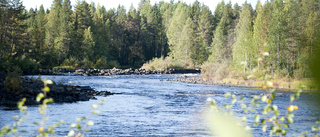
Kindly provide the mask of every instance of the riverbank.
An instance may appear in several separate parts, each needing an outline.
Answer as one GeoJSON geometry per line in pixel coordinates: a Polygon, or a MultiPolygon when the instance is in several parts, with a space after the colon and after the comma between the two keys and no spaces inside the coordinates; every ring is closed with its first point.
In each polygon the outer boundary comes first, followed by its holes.
{"type": "MultiPolygon", "coordinates": [[[[200,77],[188,77],[188,78],[168,79],[168,81],[175,81],[187,83],[196,84],[213,85],[231,87],[251,88],[258,89],[263,89],[264,84],[265,86],[265,81],[257,80],[241,80],[228,78],[220,80],[214,81],[207,81],[200,77]]],[[[273,80],[275,81],[270,81],[273,82],[273,87],[277,89],[277,90],[286,91],[296,91],[301,88],[304,84],[306,87],[304,87],[304,91],[317,91],[311,86],[309,81],[299,81],[287,82],[279,80],[277,81],[273,80]]]]}
{"type": "MultiPolygon", "coordinates": [[[[5,84],[5,76],[3,75],[1,76],[0,77],[0,105],[3,106],[14,107],[16,106],[18,101],[20,101],[24,98],[26,98],[26,105],[36,105],[40,103],[36,101],[36,96],[40,93],[42,93],[41,89],[45,87],[44,86],[43,82],[39,79],[33,79],[26,77],[21,77],[21,82],[18,86],[18,90],[9,90],[7,86],[5,84]]],[[[48,85],[49,89],[50,87],[50,92],[47,93],[47,98],[51,98],[53,99],[55,103],[71,103],[79,101],[88,101],[91,99],[96,99],[95,96],[106,96],[115,94],[107,91],[100,91],[98,92],[88,86],[76,86],[57,84],[53,83],[52,85],[48,85]]]]}
{"type": "Polygon", "coordinates": [[[85,69],[69,70],[59,69],[61,70],[54,71],[50,69],[41,70],[40,74],[43,75],[62,75],[69,74],[73,75],[90,76],[101,76],[120,75],[142,75],[161,74],[183,74],[192,73],[194,74],[202,72],[198,69],[172,69],[160,70],[156,70],[136,69],[131,69],[133,68],[125,69],[120,69],[114,68],[112,69],[85,69]]]}

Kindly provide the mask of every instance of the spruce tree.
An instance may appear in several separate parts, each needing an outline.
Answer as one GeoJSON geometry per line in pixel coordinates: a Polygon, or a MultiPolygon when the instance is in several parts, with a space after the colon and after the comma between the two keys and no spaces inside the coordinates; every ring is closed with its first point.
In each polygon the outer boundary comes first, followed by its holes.
{"type": "Polygon", "coordinates": [[[239,21],[236,27],[236,41],[233,48],[232,53],[233,51],[233,63],[236,69],[237,68],[241,68],[244,63],[245,66],[243,68],[245,68],[244,71],[248,70],[250,68],[254,67],[256,63],[255,63],[258,58],[257,56],[258,54],[258,50],[257,46],[253,45],[252,42],[252,17],[250,5],[246,3],[244,3],[241,10],[240,17],[239,21]],[[242,65],[241,62],[244,62],[242,65]]]}
{"type": "Polygon", "coordinates": [[[283,53],[284,45],[285,47],[286,34],[285,30],[286,24],[285,18],[283,18],[284,14],[283,10],[284,4],[282,0],[276,0],[272,2],[273,8],[271,18],[272,16],[272,18],[270,22],[270,26],[268,31],[269,39],[268,49],[269,49],[271,60],[272,60],[271,65],[277,70],[283,69],[285,64],[285,60],[283,55],[286,55],[283,53]]]}
{"type": "Polygon", "coordinates": [[[201,8],[201,12],[200,19],[198,22],[199,26],[197,29],[198,29],[199,37],[199,42],[197,48],[198,50],[196,56],[197,56],[196,58],[198,63],[201,64],[205,61],[206,61],[208,57],[210,52],[209,53],[208,49],[212,42],[213,30],[213,25],[212,27],[213,21],[213,16],[210,10],[207,6],[203,5],[201,8]]]}
{"type": "Polygon", "coordinates": [[[58,62],[59,64],[62,63],[67,56],[68,55],[69,47],[71,43],[71,33],[70,35],[71,30],[71,26],[70,26],[72,10],[71,9],[71,4],[70,0],[64,0],[62,7],[60,10],[60,22],[59,31],[60,29],[59,35],[56,39],[55,41],[56,43],[56,47],[55,51],[57,56],[58,54],[58,62]]]}
{"type": "Polygon", "coordinates": [[[186,45],[182,45],[185,43],[183,39],[180,37],[183,35],[182,31],[184,28],[186,22],[189,17],[189,11],[187,5],[186,5],[183,3],[179,3],[176,8],[172,17],[172,19],[169,27],[167,31],[168,43],[170,47],[170,51],[169,56],[173,57],[176,60],[180,62],[184,63],[186,58],[187,58],[185,53],[186,53],[187,48],[183,46],[187,46],[186,45]],[[180,50],[183,49],[185,50],[180,50]]]}

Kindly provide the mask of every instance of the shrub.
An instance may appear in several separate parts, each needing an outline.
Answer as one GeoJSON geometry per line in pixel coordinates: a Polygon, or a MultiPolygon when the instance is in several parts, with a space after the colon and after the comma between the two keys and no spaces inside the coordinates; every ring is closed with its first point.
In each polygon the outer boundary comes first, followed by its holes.
{"type": "Polygon", "coordinates": [[[57,67],[53,67],[53,71],[64,70],[74,70],[74,67],[72,66],[55,66],[57,67]]]}
{"type": "Polygon", "coordinates": [[[40,64],[38,63],[33,59],[27,58],[25,58],[19,61],[19,66],[20,66],[22,71],[25,73],[32,72],[30,73],[39,72],[40,68],[40,64]]]}
{"type": "Polygon", "coordinates": [[[19,67],[15,67],[15,71],[11,72],[8,73],[5,79],[5,86],[9,92],[13,92],[17,94],[18,94],[20,89],[22,88],[21,85],[22,81],[20,75],[21,77],[21,69],[19,67]]]}
{"type": "Polygon", "coordinates": [[[230,72],[229,64],[228,62],[216,63],[209,62],[205,62],[201,67],[201,76],[206,80],[213,80],[227,78],[230,74],[231,70],[230,72]]]}
{"type": "Polygon", "coordinates": [[[108,62],[108,68],[115,68],[113,67],[118,68],[120,67],[120,63],[119,65],[118,61],[114,60],[112,60],[108,62]]]}
{"type": "Polygon", "coordinates": [[[96,67],[94,68],[101,69],[108,68],[108,65],[106,57],[103,57],[99,58],[96,62],[94,66],[96,67]]]}
{"type": "Polygon", "coordinates": [[[69,66],[78,67],[79,63],[79,59],[78,61],[77,59],[73,57],[69,57],[69,59],[65,59],[62,65],[65,66],[69,66]]]}
{"type": "Polygon", "coordinates": [[[308,77],[310,74],[310,72],[305,69],[301,68],[294,70],[294,78],[299,79],[308,78],[308,77]]]}
{"type": "Polygon", "coordinates": [[[86,58],[85,59],[81,61],[79,67],[86,69],[89,68],[93,68],[94,67],[93,62],[86,58]]]}
{"type": "Polygon", "coordinates": [[[146,63],[141,67],[142,69],[157,70],[165,70],[171,68],[184,68],[183,64],[181,62],[175,61],[173,58],[169,57],[165,57],[167,58],[160,57],[162,58],[154,58],[146,63]]]}

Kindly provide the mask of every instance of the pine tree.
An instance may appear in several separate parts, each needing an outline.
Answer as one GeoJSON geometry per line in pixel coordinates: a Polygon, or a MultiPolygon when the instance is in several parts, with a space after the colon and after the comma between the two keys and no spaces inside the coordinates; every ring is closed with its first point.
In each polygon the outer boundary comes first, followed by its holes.
{"type": "Polygon", "coordinates": [[[9,47],[9,54],[11,58],[14,55],[18,56],[26,53],[26,44],[25,40],[27,40],[27,39],[24,34],[26,26],[24,23],[24,21],[27,17],[26,18],[26,14],[24,11],[25,9],[20,0],[14,0],[10,3],[9,7],[10,5],[8,12],[9,15],[7,16],[9,17],[6,23],[8,28],[7,30],[6,28],[6,32],[4,32],[6,36],[5,40],[7,42],[5,46],[9,47]]]}
{"type": "Polygon", "coordinates": [[[38,60],[39,50],[39,31],[37,21],[36,15],[37,13],[37,9],[30,8],[29,12],[27,13],[28,15],[28,20],[27,18],[26,22],[28,29],[27,28],[26,32],[29,37],[29,38],[28,42],[27,42],[29,46],[27,48],[29,49],[26,49],[30,55],[26,55],[29,56],[33,56],[31,57],[37,60],[38,60]]]}

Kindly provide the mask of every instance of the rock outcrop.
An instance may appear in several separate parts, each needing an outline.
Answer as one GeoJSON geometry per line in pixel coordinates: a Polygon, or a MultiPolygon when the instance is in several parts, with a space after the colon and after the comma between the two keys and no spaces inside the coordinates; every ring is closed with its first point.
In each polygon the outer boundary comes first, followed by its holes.
{"type": "MultiPolygon", "coordinates": [[[[21,88],[19,91],[11,91],[6,88],[4,82],[4,77],[0,77],[0,105],[5,106],[11,106],[13,107],[17,105],[17,102],[24,98],[28,99],[27,100],[25,104],[28,105],[36,105],[40,103],[36,101],[36,99],[37,95],[42,92],[41,89],[45,87],[42,81],[25,77],[21,78],[22,79],[21,88]]],[[[106,91],[100,91],[98,92],[88,86],[80,86],[62,85],[58,85],[54,83],[54,84],[47,86],[50,88],[50,92],[47,93],[47,98],[51,98],[53,99],[55,103],[70,103],[80,101],[87,101],[91,99],[96,99],[95,96],[104,96],[113,95],[113,93],[106,91]]]]}

